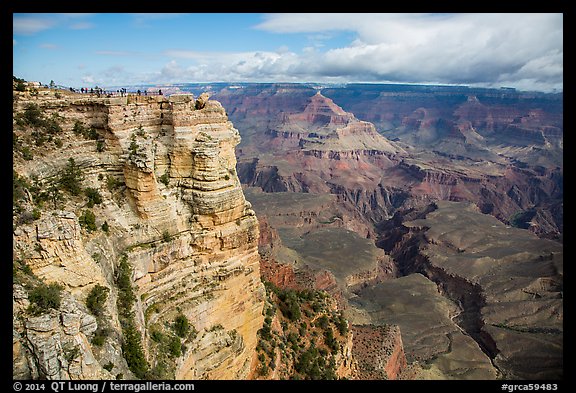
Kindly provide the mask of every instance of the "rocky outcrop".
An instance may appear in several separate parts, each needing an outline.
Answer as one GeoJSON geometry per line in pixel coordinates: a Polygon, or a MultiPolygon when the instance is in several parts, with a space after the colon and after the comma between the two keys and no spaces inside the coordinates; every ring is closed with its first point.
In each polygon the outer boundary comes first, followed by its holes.
{"type": "MultiPolygon", "coordinates": [[[[235,147],[240,141],[239,133],[229,121],[221,104],[203,95],[196,101],[191,95],[157,96],[133,96],[113,98],[86,98],[73,95],[64,99],[36,99],[35,103],[48,115],[56,112],[62,119],[63,139],[68,141],[65,151],[54,148],[35,151],[35,161],[31,163],[16,155],[14,169],[20,176],[37,177],[39,184],[54,184],[69,157],[73,157],[83,172],[82,187],[94,187],[104,199],[90,210],[95,213],[95,229],[88,230],[80,225],[78,217],[87,209],[83,195],[72,197],[65,193],[57,211],[44,204],[39,221],[17,225],[14,234],[14,253],[41,279],[62,284],[73,297],[83,302],[92,286],[99,284],[112,288],[109,304],[111,328],[114,332],[105,342],[122,343],[122,332],[115,303],[115,281],[120,260],[124,259],[132,269],[131,280],[135,288],[134,318],[151,371],[158,373],[168,360],[168,376],[183,379],[241,379],[247,377],[250,363],[256,344],[256,332],[262,325],[263,287],[261,282],[257,244],[259,236],[258,221],[249,203],[245,200],[235,169],[235,147]],[[168,358],[150,336],[154,331],[166,336],[175,335],[171,327],[177,315],[183,315],[189,322],[194,335],[180,339],[186,350],[175,358],[168,358]],[[76,122],[95,128],[102,149],[96,150],[96,140],[84,140],[71,130],[76,122]],[[99,229],[106,222],[108,233],[99,229]]],[[[95,370],[81,366],[80,371],[66,374],[55,369],[49,372],[51,378],[98,378],[107,372],[93,362],[95,370]]],[[[91,344],[78,336],[81,358],[91,363],[91,344]]],[[[20,113],[33,98],[21,96],[15,102],[15,112],[20,113]]],[[[124,365],[125,375],[131,376],[119,350],[110,360],[116,365],[124,365]]],[[[26,357],[36,356],[41,345],[33,344],[26,357]]],[[[51,344],[55,357],[62,356],[61,346],[51,344]]],[[[15,131],[22,136],[31,131],[25,128],[15,131]]]]}
{"type": "Polygon", "coordinates": [[[507,227],[490,216],[482,214],[470,204],[450,202],[437,202],[438,209],[427,213],[425,219],[421,218],[404,223],[406,228],[404,236],[392,247],[391,252],[402,274],[420,273],[436,283],[440,291],[458,306],[459,310],[452,319],[464,331],[473,338],[503,376],[508,378],[533,379],[561,378],[563,371],[562,350],[563,334],[562,323],[563,254],[561,245],[549,240],[539,239],[526,230],[507,227]],[[522,342],[520,346],[510,345],[512,341],[522,342]],[[455,223],[468,222],[465,228],[455,223]]]}
{"type": "Polygon", "coordinates": [[[26,310],[30,304],[26,290],[20,285],[15,285],[13,289],[13,359],[14,363],[13,374],[14,379],[47,379],[51,380],[74,379],[112,379],[113,375],[102,367],[94,355],[89,339],[93,336],[98,327],[95,317],[89,314],[85,307],[79,303],[71,296],[65,296],[59,310],[55,310],[36,316],[26,316],[26,310]]]}
{"type": "Polygon", "coordinates": [[[400,379],[402,372],[406,367],[407,363],[399,327],[394,325],[352,325],[353,337],[353,342],[352,353],[358,365],[356,378],[362,380],[393,380],[400,379]]]}

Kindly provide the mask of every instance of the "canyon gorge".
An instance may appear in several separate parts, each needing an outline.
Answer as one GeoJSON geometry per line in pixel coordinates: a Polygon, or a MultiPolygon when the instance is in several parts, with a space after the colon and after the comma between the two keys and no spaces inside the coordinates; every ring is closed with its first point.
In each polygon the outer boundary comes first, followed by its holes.
{"type": "Polygon", "coordinates": [[[275,84],[182,84],[162,88],[166,96],[91,97],[48,89],[13,93],[13,343],[14,379],[151,379],[561,379],[563,375],[563,147],[562,95],[505,90],[434,86],[275,84]],[[57,291],[57,306],[44,300],[57,291]]]}

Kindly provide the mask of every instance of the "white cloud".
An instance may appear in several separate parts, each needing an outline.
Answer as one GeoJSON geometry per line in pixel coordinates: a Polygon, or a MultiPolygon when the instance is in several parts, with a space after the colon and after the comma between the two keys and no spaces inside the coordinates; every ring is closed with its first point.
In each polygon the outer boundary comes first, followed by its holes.
{"type": "MultiPolygon", "coordinates": [[[[555,89],[561,90],[563,85],[563,14],[274,14],[265,16],[264,21],[253,28],[266,32],[278,34],[302,34],[309,45],[296,51],[292,42],[270,51],[215,52],[175,48],[153,53],[118,50],[98,50],[96,54],[106,56],[146,58],[150,63],[158,64],[155,71],[136,75],[135,71],[119,73],[128,79],[156,83],[192,81],[280,81],[360,82],[463,84],[492,87],[504,86],[547,91],[555,89]],[[335,42],[340,42],[339,47],[329,47],[335,42]]],[[[14,16],[15,29],[32,32],[52,27],[51,23],[28,20],[22,16],[14,16]]],[[[132,14],[134,22],[144,24],[158,19],[173,18],[180,14],[132,14]]],[[[69,27],[88,22],[78,17],[57,15],[53,20],[60,18],[69,27]]],[[[103,77],[113,73],[103,71],[103,77]]]]}
{"type": "Polygon", "coordinates": [[[563,69],[563,14],[312,14],[276,14],[266,16],[265,20],[255,28],[277,33],[312,33],[320,37],[327,32],[350,31],[356,34],[355,40],[346,46],[321,52],[306,49],[300,56],[298,70],[312,77],[332,76],[344,80],[414,82],[433,81],[437,83],[484,83],[488,85],[504,80],[524,86],[531,80],[538,81],[538,88],[562,85],[563,69]]]}
{"type": "Polygon", "coordinates": [[[13,34],[20,35],[33,35],[37,33],[63,25],[75,30],[84,29],[89,29],[95,27],[93,23],[82,19],[88,18],[94,14],[87,13],[63,13],[57,14],[39,13],[33,14],[15,14],[13,17],[13,34]]]}
{"type": "Polygon", "coordinates": [[[37,17],[13,17],[13,33],[21,35],[32,35],[41,31],[46,30],[51,28],[55,25],[54,21],[49,19],[37,17]]]}

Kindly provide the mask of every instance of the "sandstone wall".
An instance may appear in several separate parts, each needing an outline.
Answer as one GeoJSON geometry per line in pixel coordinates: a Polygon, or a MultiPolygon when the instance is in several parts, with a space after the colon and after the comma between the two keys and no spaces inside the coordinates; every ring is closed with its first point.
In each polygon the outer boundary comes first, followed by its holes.
{"type": "MultiPolygon", "coordinates": [[[[149,337],[153,328],[169,332],[176,315],[184,314],[197,334],[182,340],[185,350],[181,357],[176,358],[173,373],[176,378],[234,379],[247,377],[250,361],[256,345],[256,332],[262,326],[263,286],[260,280],[258,246],[259,231],[257,218],[244,197],[235,169],[235,147],[240,141],[239,133],[228,120],[224,108],[217,102],[208,100],[203,109],[196,109],[195,100],[189,94],[169,97],[77,98],[55,99],[29,97],[23,94],[15,99],[14,112],[20,112],[31,102],[35,103],[47,114],[57,113],[62,119],[64,145],[62,149],[34,150],[35,160],[31,162],[15,156],[14,169],[20,176],[36,176],[42,184],[52,184],[71,156],[84,173],[83,187],[95,187],[103,197],[103,202],[93,207],[98,229],[105,222],[111,227],[107,234],[100,230],[89,232],[80,226],[78,218],[86,208],[84,197],[66,197],[55,210],[45,203],[40,219],[31,223],[14,225],[14,255],[32,268],[32,273],[47,282],[59,282],[74,300],[83,304],[89,291],[98,283],[111,289],[105,313],[115,333],[107,340],[119,343],[121,332],[116,304],[117,291],[114,282],[120,258],[125,255],[133,270],[132,279],[136,289],[135,319],[151,369],[159,360],[158,348],[149,337]],[[71,131],[76,120],[95,128],[106,149],[97,152],[96,141],[83,139],[71,131]],[[106,186],[110,177],[120,185],[112,190],[106,186]]],[[[111,349],[89,368],[76,372],[50,371],[39,376],[50,378],[99,378],[108,374],[102,367],[104,357],[126,371],[126,365],[119,352],[111,349]]],[[[33,322],[23,314],[16,318],[21,322],[15,330],[15,337],[31,335],[33,322]]],[[[93,332],[89,331],[75,341],[83,340],[80,357],[87,358],[93,352],[89,341],[93,332]]],[[[37,364],[35,347],[31,347],[27,362],[37,364]]],[[[51,347],[51,358],[61,356],[60,346],[51,347]]],[[[14,346],[19,348],[25,343],[16,337],[14,346]]],[[[19,134],[25,137],[26,129],[19,134]]]]}

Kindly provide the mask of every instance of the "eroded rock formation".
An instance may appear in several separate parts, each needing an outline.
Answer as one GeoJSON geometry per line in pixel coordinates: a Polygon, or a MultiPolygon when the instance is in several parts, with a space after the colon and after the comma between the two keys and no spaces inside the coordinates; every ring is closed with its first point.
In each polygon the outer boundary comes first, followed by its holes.
{"type": "MultiPolygon", "coordinates": [[[[109,361],[115,375],[120,371],[128,378],[132,377],[119,349],[124,339],[116,300],[120,296],[116,283],[121,259],[131,267],[135,299],[131,310],[150,370],[156,377],[186,379],[246,379],[256,344],[256,332],[262,326],[263,288],[261,281],[257,246],[259,231],[255,214],[244,197],[235,169],[236,160],[234,149],[241,139],[221,105],[203,94],[196,102],[191,95],[103,98],[35,96],[15,93],[14,113],[23,113],[34,103],[45,117],[57,116],[61,125],[60,137],[64,147],[32,148],[35,161],[26,161],[15,148],[14,170],[21,178],[33,180],[42,187],[61,186],[58,180],[70,157],[83,174],[81,186],[94,188],[102,197],[102,202],[87,208],[83,193],[75,196],[60,190],[61,199],[38,206],[41,218],[25,223],[15,213],[14,256],[42,281],[63,285],[66,301],[61,307],[34,318],[27,317],[25,290],[15,285],[14,304],[22,304],[14,314],[14,357],[21,365],[13,377],[28,377],[96,379],[112,375],[102,367],[109,361]],[[84,311],[68,311],[74,303],[84,303],[90,291],[98,284],[111,290],[103,312],[112,332],[102,348],[90,344],[97,323],[69,322],[71,317],[83,321],[91,316],[84,311]],[[191,335],[176,337],[173,326],[175,317],[183,315],[189,323],[191,335]],[[67,362],[54,360],[64,358],[63,349],[68,341],[79,344],[79,353],[67,362]],[[168,337],[181,343],[182,347],[168,356],[160,338],[168,337]],[[78,221],[86,209],[95,214],[95,226],[89,229],[78,221]],[[85,140],[75,132],[81,128],[94,130],[96,138],[85,140]],[[106,223],[106,231],[100,229],[106,223]]],[[[15,127],[15,136],[25,141],[32,127],[15,127]]],[[[32,210],[37,199],[36,195],[23,202],[22,208],[32,210]]]]}

